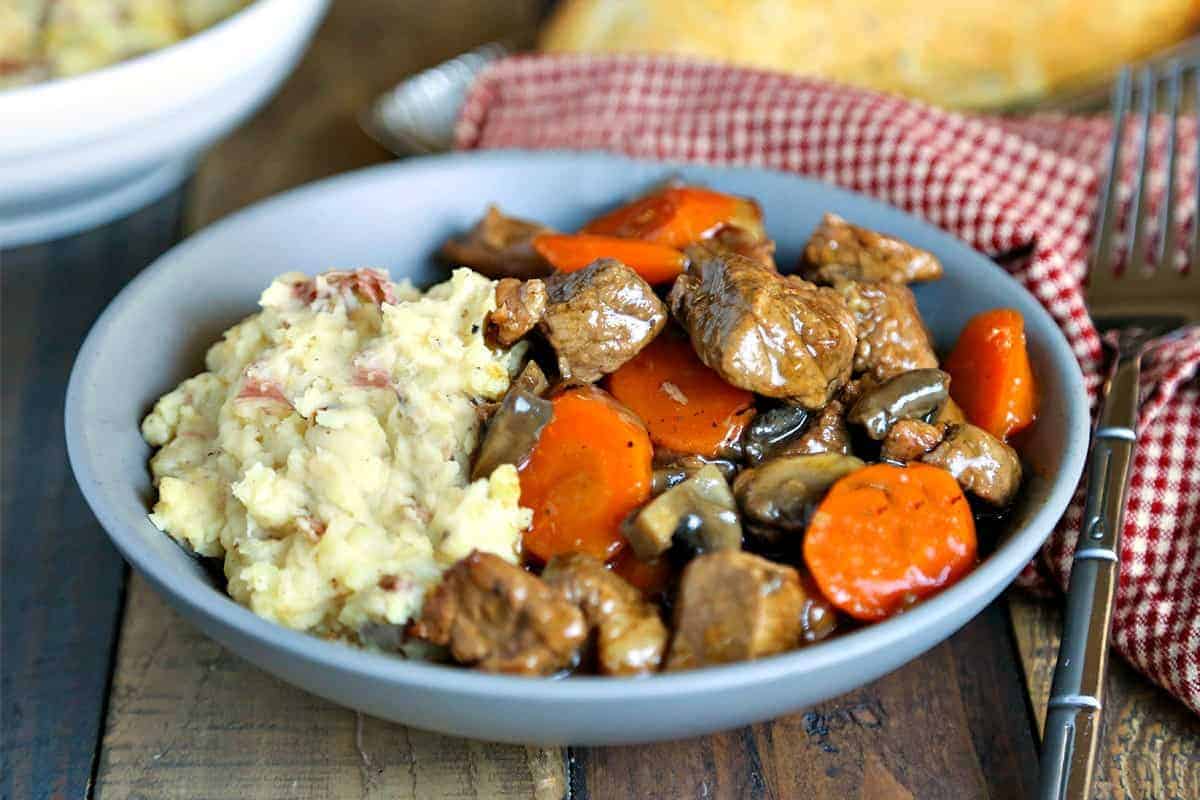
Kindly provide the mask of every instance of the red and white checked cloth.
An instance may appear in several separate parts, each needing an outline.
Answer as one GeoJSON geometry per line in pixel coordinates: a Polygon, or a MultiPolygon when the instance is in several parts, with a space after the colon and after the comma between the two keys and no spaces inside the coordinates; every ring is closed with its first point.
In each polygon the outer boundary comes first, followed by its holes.
{"type": "MultiPolygon", "coordinates": [[[[604,149],[642,158],[721,164],[756,165],[803,174],[872,195],[926,219],[988,254],[1028,253],[1009,268],[1058,320],[1080,361],[1094,399],[1103,358],[1100,340],[1085,310],[1081,282],[1086,266],[1088,234],[1111,127],[1106,119],[1042,115],[1021,119],[998,119],[953,113],[901,98],[815,80],[659,56],[518,56],[495,63],[477,78],[457,124],[457,145],[462,148],[537,148],[604,149]]],[[[1143,374],[1143,399],[1125,532],[1114,631],[1115,648],[1137,668],[1200,713],[1200,380],[1200,335],[1160,346],[1149,354],[1143,374]]],[[[1026,586],[1066,585],[1081,512],[1078,495],[1055,534],[1020,579],[1026,586]]],[[[1196,118],[1181,122],[1185,187],[1195,178],[1196,118]]],[[[1154,204],[1163,200],[1163,126],[1153,131],[1155,173],[1150,184],[1154,204]]],[[[1197,210],[1191,198],[1178,198],[1185,228],[1197,210]]]]}

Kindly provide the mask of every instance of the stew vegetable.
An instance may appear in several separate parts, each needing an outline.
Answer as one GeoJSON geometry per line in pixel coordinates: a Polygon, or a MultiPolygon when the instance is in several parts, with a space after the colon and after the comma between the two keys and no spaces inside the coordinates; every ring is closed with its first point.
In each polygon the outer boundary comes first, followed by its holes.
{"type": "Polygon", "coordinates": [[[1005,440],[1034,422],[1038,402],[1020,314],[1010,309],[990,310],[969,321],[946,360],[938,359],[909,284],[940,279],[943,266],[927,251],[829,213],[819,225],[795,270],[780,271],[756,202],[700,187],[669,185],[594,219],[577,232],[560,232],[489,209],[477,228],[443,247],[443,257],[499,280],[486,328],[492,348],[525,347],[521,374],[502,401],[479,410],[486,423],[470,473],[479,478],[508,463],[518,468],[522,505],[534,514],[522,543],[522,567],[476,552],[456,563],[431,592],[408,633],[445,648],[454,661],[484,670],[547,675],[573,671],[628,676],[764,657],[820,641],[848,627],[884,620],[949,587],[973,569],[988,542],[982,522],[1004,514],[1018,496],[1023,475],[1019,453],[1005,440]]]}

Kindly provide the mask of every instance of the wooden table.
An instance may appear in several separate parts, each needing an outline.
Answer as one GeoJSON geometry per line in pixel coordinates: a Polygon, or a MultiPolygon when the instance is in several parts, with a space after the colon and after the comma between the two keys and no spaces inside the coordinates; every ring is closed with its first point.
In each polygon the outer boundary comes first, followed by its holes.
{"type": "MultiPolygon", "coordinates": [[[[539,748],[489,744],[434,735],[355,714],[303,693],[242,662],[180,621],[137,576],[130,576],[82,501],[66,464],[61,421],[64,383],[80,341],[100,309],[125,282],[183,234],[263,197],[298,184],[389,158],[358,131],[355,116],[374,95],[406,75],[489,39],[528,33],[539,4],[530,2],[407,4],[391,0],[339,0],[302,65],[273,103],[208,157],[190,187],[129,218],[69,240],[3,253],[3,302],[3,759],[0,763],[0,798],[342,798],[633,798],[1017,798],[1029,796],[1036,777],[1037,741],[1057,640],[1058,612],[1015,593],[1000,599],[947,643],[873,684],[804,712],[765,724],[682,742],[618,748],[539,748]]],[[[1095,798],[1200,798],[1200,722],[1119,661],[1112,670],[1105,750],[1095,798]]]]}

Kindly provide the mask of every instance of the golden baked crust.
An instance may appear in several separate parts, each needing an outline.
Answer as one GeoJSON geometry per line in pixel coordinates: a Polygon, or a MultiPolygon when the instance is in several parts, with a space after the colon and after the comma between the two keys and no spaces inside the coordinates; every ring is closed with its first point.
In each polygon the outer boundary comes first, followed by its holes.
{"type": "Polygon", "coordinates": [[[544,28],[539,45],[543,51],[676,53],[826,78],[875,89],[898,92],[952,108],[987,109],[1013,105],[1096,76],[1180,40],[1200,28],[1200,0],[958,0],[950,5],[928,0],[654,0],[565,0],[544,28]]]}

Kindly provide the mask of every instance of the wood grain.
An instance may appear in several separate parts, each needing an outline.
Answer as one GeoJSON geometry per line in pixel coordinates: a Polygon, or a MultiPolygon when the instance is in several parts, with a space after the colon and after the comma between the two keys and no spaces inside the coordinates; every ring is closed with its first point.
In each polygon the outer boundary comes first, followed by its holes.
{"type": "MultiPolygon", "coordinates": [[[[1140,675],[1115,654],[1111,659],[1106,691],[1104,731],[1093,793],[1094,800],[1114,798],[1121,800],[1181,800],[1200,797],[1200,721],[1180,703],[1140,675]]],[[[1061,614],[1057,604],[1037,601],[1014,590],[1010,595],[1012,621],[1039,734],[1042,728],[1061,632],[1061,614]]]]}
{"type": "Polygon", "coordinates": [[[1003,602],[991,606],[948,642],[875,683],[798,714],[747,728],[680,742],[572,751],[574,761],[583,765],[582,779],[572,778],[575,795],[593,799],[709,797],[714,798],[908,798],[960,800],[1030,797],[1036,778],[1036,752],[1008,632],[1003,602]]]}
{"type": "Polygon", "coordinates": [[[202,799],[251,798],[346,798],[412,800],[434,797],[558,800],[565,792],[564,762],[559,751],[475,742],[415,730],[351,712],[289,686],[237,658],[181,620],[138,576],[130,579],[127,613],[122,631],[96,792],[98,798],[202,799]]]}
{"type": "Polygon", "coordinates": [[[62,415],[67,377],[83,338],[97,314],[130,277],[174,243],[178,235],[182,198],[178,195],[111,226],[57,242],[0,252],[0,296],[2,300],[2,433],[3,483],[0,554],[0,677],[0,719],[0,798],[36,798],[83,797],[88,785],[102,721],[111,658],[121,604],[124,567],[83,500],[67,464],[62,415]]]}

